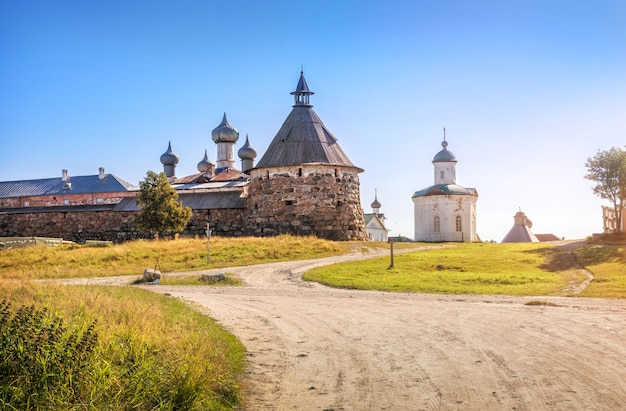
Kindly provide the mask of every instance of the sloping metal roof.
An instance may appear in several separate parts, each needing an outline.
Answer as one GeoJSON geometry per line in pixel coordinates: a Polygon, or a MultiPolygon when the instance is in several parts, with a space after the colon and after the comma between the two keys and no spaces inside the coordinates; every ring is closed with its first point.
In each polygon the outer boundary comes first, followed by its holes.
{"type": "Polygon", "coordinates": [[[434,195],[469,195],[478,196],[477,190],[474,188],[467,188],[454,184],[437,184],[415,192],[413,197],[429,196],[434,195]]]}
{"type": "Polygon", "coordinates": [[[364,220],[366,228],[372,228],[383,229],[388,231],[384,225],[384,224],[377,215],[373,213],[368,213],[370,214],[364,214],[364,220]],[[370,227],[370,222],[373,222],[372,226],[373,225],[377,227],[370,227]]]}
{"type": "MultiPolygon", "coordinates": [[[[195,210],[212,209],[235,209],[247,207],[247,199],[241,196],[241,192],[237,191],[231,192],[196,193],[179,194],[179,200],[183,205],[195,210]]],[[[136,203],[136,198],[124,198],[115,206],[114,211],[138,211],[142,209],[136,203]]]]}
{"type": "Polygon", "coordinates": [[[74,176],[69,178],[70,188],[64,188],[66,183],[59,177],[46,179],[0,182],[0,198],[10,198],[32,196],[82,194],[117,192],[131,191],[138,188],[129,183],[111,174],[106,174],[101,180],[99,175],[81,176],[74,176]]]}
{"type": "Polygon", "coordinates": [[[345,166],[356,168],[338,144],[338,140],[326,127],[311,106],[301,105],[295,105],[291,112],[270,144],[264,155],[259,161],[255,168],[316,163],[345,166]]]}
{"type": "Polygon", "coordinates": [[[539,240],[526,225],[519,224],[515,224],[507,234],[501,243],[533,242],[539,242],[539,240]]]}
{"type": "Polygon", "coordinates": [[[0,209],[0,214],[46,213],[50,213],[71,212],[69,213],[82,212],[109,211],[114,209],[115,205],[109,204],[102,205],[84,205],[40,207],[4,208],[0,209]]]}
{"type": "Polygon", "coordinates": [[[535,234],[536,238],[541,242],[555,241],[559,241],[563,239],[559,237],[558,237],[554,234],[535,234]]]}

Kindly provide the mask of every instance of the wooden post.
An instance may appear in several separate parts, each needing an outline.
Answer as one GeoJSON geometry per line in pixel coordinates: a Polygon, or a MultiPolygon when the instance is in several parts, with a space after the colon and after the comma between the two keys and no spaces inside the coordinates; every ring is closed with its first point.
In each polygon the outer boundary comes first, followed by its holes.
{"type": "Polygon", "coordinates": [[[210,223],[207,223],[206,233],[207,237],[207,264],[210,264],[210,240],[211,234],[210,227],[210,223]]]}
{"type": "Polygon", "coordinates": [[[394,268],[394,253],[393,251],[395,239],[389,239],[390,247],[390,264],[389,269],[394,268]]]}

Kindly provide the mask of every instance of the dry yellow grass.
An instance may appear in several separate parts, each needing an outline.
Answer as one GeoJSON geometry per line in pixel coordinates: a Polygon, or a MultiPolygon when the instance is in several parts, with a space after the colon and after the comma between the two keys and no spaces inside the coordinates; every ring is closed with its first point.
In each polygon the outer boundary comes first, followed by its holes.
{"type": "Polygon", "coordinates": [[[322,257],[336,255],[347,252],[351,248],[351,243],[340,243],[309,237],[282,236],[270,238],[226,238],[213,236],[210,243],[210,264],[207,258],[207,239],[145,240],[131,242],[104,247],[91,247],[73,244],[56,247],[38,246],[27,248],[0,251],[0,278],[37,279],[91,277],[141,274],[145,268],[158,268],[163,272],[189,271],[281,261],[322,257]]]}

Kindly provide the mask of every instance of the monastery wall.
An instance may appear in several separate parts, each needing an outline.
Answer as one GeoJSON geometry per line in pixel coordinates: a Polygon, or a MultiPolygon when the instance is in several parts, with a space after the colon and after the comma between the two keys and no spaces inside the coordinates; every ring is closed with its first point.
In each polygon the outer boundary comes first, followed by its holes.
{"type": "Polygon", "coordinates": [[[18,197],[3,199],[0,205],[3,208],[41,207],[67,206],[82,205],[99,205],[116,204],[126,197],[135,197],[138,192],[118,192],[90,194],[70,194],[69,191],[67,195],[32,196],[18,197]]]}
{"type": "MultiPolygon", "coordinates": [[[[151,237],[148,233],[139,231],[134,224],[135,216],[139,213],[134,211],[123,212],[110,210],[102,211],[78,211],[67,212],[54,211],[38,212],[0,213],[0,237],[28,237],[32,236],[61,238],[67,240],[82,243],[86,240],[103,240],[119,242],[151,237]]],[[[236,236],[251,235],[246,225],[246,209],[215,209],[213,210],[194,210],[192,218],[186,230],[180,234],[190,236],[206,236],[206,223],[209,222],[213,235],[236,236]]]]}
{"type": "Polygon", "coordinates": [[[279,234],[310,235],[332,240],[363,240],[367,239],[362,208],[360,202],[360,189],[357,169],[319,164],[306,164],[298,166],[269,167],[251,170],[248,207],[249,225],[254,236],[270,236],[279,234]]]}

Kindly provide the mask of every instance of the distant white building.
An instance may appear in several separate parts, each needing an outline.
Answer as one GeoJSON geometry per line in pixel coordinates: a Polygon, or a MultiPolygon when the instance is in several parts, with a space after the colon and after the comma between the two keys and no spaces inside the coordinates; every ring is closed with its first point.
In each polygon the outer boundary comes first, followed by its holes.
{"type": "Polygon", "coordinates": [[[377,193],[375,193],[375,199],[371,205],[373,212],[368,214],[364,214],[365,226],[366,232],[370,240],[375,241],[382,241],[386,242],[388,239],[388,231],[385,226],[384,222],[386,218],[383,213],[380,213],[381,205],[377,198],[377,193]]]}
{"type": "Polygon", "coordinates": [[[607,206],[602,206],[603,230],[604,233],[613,233],[619,231],[626,232],[626,220],[625,222],[626,213],[622,210],[621,223],[618,231],[618,227],[617,214],[615,208],[607,206]]]}
{"type": "Polygon", "coordinates": [[[415,241],[437,242],[442,241],[468,242],[481,241],[476,231],[476,206],[478,195],[476,188],[466,188],[456,184],[456,165],[457,161],[453,153],[447,150],[448,143],[445,138],[445,130],[442,145],[443,149],[436,154],[432,162],[434,167],[434,184],[414,193],[413,197],[414,209],[415,241]]]}
{"type": "Polygon", "coordinates": [[[538,242],[540,241],[535,234],[533,234],[531,230],[532,226],[532,221],[520,210],[515,214],[514,219],[514,224],[502,241],[502,243],[527,242],[538,242]]]}

